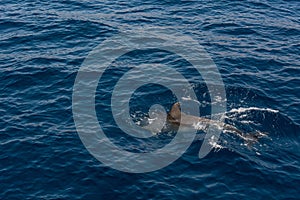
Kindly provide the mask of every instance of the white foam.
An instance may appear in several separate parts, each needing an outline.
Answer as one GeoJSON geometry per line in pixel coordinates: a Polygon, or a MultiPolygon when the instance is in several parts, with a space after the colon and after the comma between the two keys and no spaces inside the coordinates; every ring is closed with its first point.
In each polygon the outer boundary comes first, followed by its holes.
{"type": "Polygon", "coordinates": [[[253,124],[253,122],[249,120],[241,120],[240,122],[244,124],[253,124]]]}
{"type": "Polygon", "coordinates": [[[216,102],[221,102],[222,101],[222,97],[220,96],[216,96],[215,98],[216,102]]]}
{"type": "Polygon", "coordinates": [[[148,118],[148,123],[151,124],[156,121],[154,120],[157,120],[157,118],[148,118]]]}
{"type": "Polygon", "coordinates": [[[192,126],[197,130],[205,130],[207,128],[207,124],[204,123],[199,121],[199,122],[193,124],[192,126]]]}
{"type": "Polygon", "coordinates": [[[213,147],[215,151],[219,151],[221,149],[226,148],[217,143],[218,141],[218,139],[213,136],[209,139],[209,144],[213,147]]]}
{"type": "Polygon", "coordinates": [[[202,104],[197,100],[193,99],[189,96],[187,97],[182,97],[182,100],[187,101],[193,101],[199,104],[200,105],[202,104]]]}
{"type": "Polygon", "coordinates": [[[212,104],[216,104],[220,103],[224,101],[226,101],[226,99],[222,99],[222,97],[220,96],[215,96],[214,100],[213,98],[212,100],[214,101],[210,103],[212,104]]]}
{"type": "Polygon", "coordinates": [[[268,108],[264,108],[252,107],[245,108],[241,107],[242,108],[236,108],[232,109],[229,111],[227,112],[230,113],[234,112],[237,113],[243,113],[243,112],[255,110],[260,111],[265,111],[274,113],[278,113],[280,111],[268,108]]]}
{"type": "Polygon", "coordinates": [[[243,118],[247,117],[247,114],[244,114],[239,117],[239,118],[243,118]]]}

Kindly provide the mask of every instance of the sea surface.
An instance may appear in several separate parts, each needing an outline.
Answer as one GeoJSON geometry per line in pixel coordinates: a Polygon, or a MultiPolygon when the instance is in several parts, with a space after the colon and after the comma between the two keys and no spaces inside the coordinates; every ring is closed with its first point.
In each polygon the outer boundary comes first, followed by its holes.
{"type": "MultiPolygon", "coordinates": [[[[300,199],[300,2],[296,0],[286,1],[280,0],[212,1],[140,1],[56,0],[44,1],[18,0],[14,1],[2,0],[0,7],[0,182],[0,199],[265,199],[300,199]],[[164,168],[149,173],[129,173],[110,168],[91,155],[82,142],[77,131],[72,110],[72,95],[77,73],[90,52],[105,41],[124,31],[140,29],[144,27],[153,27],[169,29],[192,38],[204,48],[216,65],[224,83],[226,94],[226,107],[225,122],[247,132],[260,131],[268,135],[249,145],[236,135],[223,133],[211,152],[205,158],[199,159],[198,155],[205,133],[199,131],[196,138],[182,156],[164,168]]],[[[171,134],[159,134],[150,139],[135,139],[126,135],[114,121],[110,105],[114,85],[131,67],[146,63],[155,65],[162,64],[177,70],[190,82],[198,98],[194,100],[188,96],[177,100],[167,88],[149,84],[136,90],[129,103],[132,116],[135,120],[146,116],[151,105],[160,103],[168,112],[175,101],[190,102],[198,102],[201,116],[209,116],[212,102],[207,90],[206,83],[185,60],[171,53],[157,49],[133,51],[118,58],[105,72],[97,87],[95,102],[97,118],[105,133],[114,143],[125,150],[135,152],[151,151],[164,146],[175,136],[171,134]]]]}

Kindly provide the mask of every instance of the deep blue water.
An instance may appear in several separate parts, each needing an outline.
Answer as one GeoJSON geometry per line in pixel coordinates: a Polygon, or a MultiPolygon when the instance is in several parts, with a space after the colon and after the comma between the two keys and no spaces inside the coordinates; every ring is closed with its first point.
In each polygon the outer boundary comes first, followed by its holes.
{"type": "MultiPolygon", "coordinates": [[[[75,0],[53,1],[10,1],[2,0],[0,7],[0,87],[1,91],[0,112],[0,199],[200,199],[299,199],[300,189],[300,61],[300,5],[299,1],[187,1],[83,1],[75,0]],[[240,139],[232,135],[222,134],[219,143],[222,147],[211,152],[203,159],[197,158],[202,141],[197,139],[180,158],[170,165],[157,171],[138,174],[126,173],[109,168],[97,160],[86,150],[79,137],[74,123],[72,109],[72,97],[73,85],[78,71],[84,60],[91,51],[105,40],[125,30],[132,30],[143,26],[169,27],[198,41],[206,50],[214,61],[219,70],[225,85],[227,100],[226,121],[246,131],[260,130],[268,133],[268,137],[262,139],[250,148],[246,147],[240,139]]],[[[151,140],[136,140],[126,137],[117,127],[112,118],[109,103],[113,84],[120,76],[120,72],[111,69],[107,70],[103,81],[98,84],[105,90],[98,87],[95,101],[99,122],[104,128],[107,135],[117,144],[128,150],[141,151],[162,146],[170,140],[170,136],[159,136],[151,140]]],[[[205,102],[201,109],[201,115],[209,115],[209,98],[204,95],[206,88],[202,79],[181,60],[167,52],[157,51],[137,51],[119,58],[113,65],[117,67],[141,63],[162,63],[177,69],[191,81],[200,102],[205,102]]],[[[153,85],[149,85],[136,91],[131,101],[132,113],[145,114],[152,104],[159,103],[168,109],[177,100],[164,88],[153,85]]]]}

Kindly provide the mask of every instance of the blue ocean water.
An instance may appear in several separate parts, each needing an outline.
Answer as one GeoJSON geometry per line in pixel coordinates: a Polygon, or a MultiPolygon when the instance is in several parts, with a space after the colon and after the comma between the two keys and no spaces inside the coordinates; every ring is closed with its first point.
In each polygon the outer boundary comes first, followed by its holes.
{"type": "MultiPolygon", "coordinates": [[[[2,0],[0,7],[0,74],[1,78],[0,125],[0,199],[210,199],[299,199],[300,188],[300,140],[299,136],[300,124],[300,43],[300,2],[277,0],[271,1],[135,1],[83,1],[75,0],[53,1],[10,1],[2,0]],[[72,97],[73,87],[77,73],[84,60],[91,51],[105,40],[125,30],[139,28],[144,26],[169,27],[198,41],[206,50],[214,61],[219,70],[225,85],[227,100],[227,122],[235,125],[244,130],[259,130],[268,133],[268,137],[264,138],[250,148],[246,147],[240,139],[231,135],[221,134],[220,147],[215,149],[203,159],[197,158],[202,140],[195,140],[185,153],[171,165],[157,171],[138,174],[126,173],[109,168],[93,157],[86,149],[79,137],[74,123],[72,109],[72,97]]],[[[99,121],[104,127],[106,134],[120,146],[129,150],[141,150],[154,147],[160,147],[171,139],[166,135],[150,141],[128,139],[115,125],[109,109],[111,88],[110,81],[118,78],[120,74],[113,70],[107,70],[106,77],[99,85],[105,85],[104,90],[98,87],[95,102],[99,121]]],[[[190,78],[200,102],[208,101],[206,96],[202,95],[206,87],[199,77],[194,77],[194,71],[184,67],[186,63],[166,52],[157,51],[151,52],[137,51],[129,55],[125,55],[114,63],[116,67],[145,62],[163,63],[176,68],[190,78]]],[[[130,103],[133,113],[146,113],[151,104],[159,103],[169,109],[175,100],[165,88],[148,85],[136,92],[130,103]]],[[[210,105],[203,105],[201,115],[209,114],[210,105]]]]}

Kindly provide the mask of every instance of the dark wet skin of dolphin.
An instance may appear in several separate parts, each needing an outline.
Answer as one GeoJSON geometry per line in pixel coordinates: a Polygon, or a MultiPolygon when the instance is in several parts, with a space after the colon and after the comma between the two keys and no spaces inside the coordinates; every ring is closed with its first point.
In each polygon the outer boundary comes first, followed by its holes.
{"type": "Polygon", "coordinates": [[[206,118],[189,115],[185,114],[186,113],[181,112],[180,104],[178,102],[174,104],[173,105],[170,111],[167,116],[167,123],[178,126],[180,125],[183,126],[194,126],[196,125],[202,129],[206,129],[208,126],[213,125],[221,128],[224,130],[237,135],[246,141],[250,141],[257,142],[257,141],[260,137],[264,136],[264,134],[259,132],[255,132],[254,134],[245,134],[240,130],[233,126],[222,122],[213,120],[206,118]]]}

